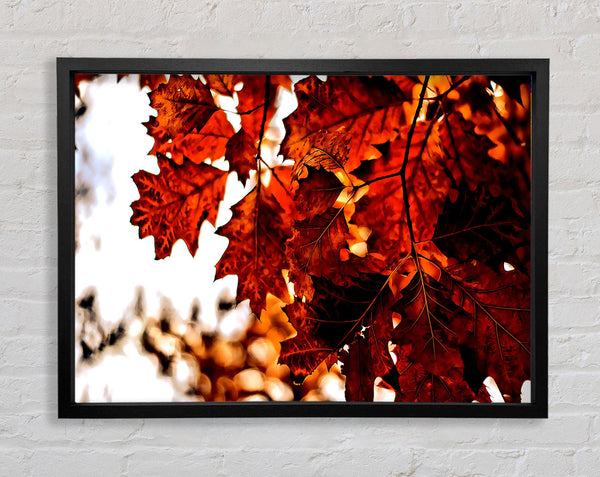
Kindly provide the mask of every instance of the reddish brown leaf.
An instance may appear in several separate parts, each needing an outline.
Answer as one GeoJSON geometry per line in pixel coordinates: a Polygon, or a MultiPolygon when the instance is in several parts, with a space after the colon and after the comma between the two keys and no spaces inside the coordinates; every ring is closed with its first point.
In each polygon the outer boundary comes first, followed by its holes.
{"type": "MultiPolygon", "coordinates": [[[[405,159],[406,145],[409,127],[401,127],[399,138],[382,148],[384,154],[382,158],[364,162],[353,174],[369,184],[368,193],[358,201],[351,221],[357,225],[368,226],[372,231],[368,243],[370,251],[378,253],[391,260],[410,251],[410,236],[408,228],[400,172],[405,159]]],[[[416,233],[416,240],[432,237],[438,216],[443,208],[447,196],[451,191],[452,181],[445,173],[446,167],[437,142],[437,129],[433,121],[419,123],[415,129],[412,139],[405,172],[411,215],[416,233]]]]}
{"type": "Polygon", "coordinates": [[[282,145],[282,151],[285,156],[298,161],[305,157],[311,147],[311,137],[324,129],[330,132],[344,130],[351,135],[350,149],[353,154],[348,158],[347,167],[349,171],[356,169],[362,160],[380,156],[372,144],[380,144],[394,138],[397,134],[396,129],[403,121],[403,105],[406,100],[405,94],[392,82],[381,77],[331,76],[324,82],[313,76],[296,83],[295,88],[299,103],[298,109],[284,121],[288,133],[282,145]]]}
{"type": "Polygon", "coordinates": [[[163,135],[167,138],[173,139],[179,134],[186,134],[200,131],[217,109],[211,94],[210,89],[199,80],[194,79],[188,75],[182,76],[171,76],[168,82],[162,84],[150,93],[150,106],[158,111],[155,119],[151,121],[152,128],[148,132],[158,139],[154,134],[163,135]]]}
{"type": "Polygon", "coordinates": [[[517,102],[523,107],[523,101],[521,95],[521,85],[525,85],[529,86],[531,84],[531,80],[530,76],[503,76],[500,75],[496,76],[490,76],[489,79],[500,85],[508,95],[511,99],[517,102]]]}
{"type": "Polygon", "coordinates": [[[267,110],[265,118],[265,128],[268,126],[276,110],[275,100],[279,86],[290,89],[291,83],[289,76],[275,75],[268,76],[262,75],[236,75],[235,79],[236,83],[242,82],[244,87],[237,93],[239,102],[237,109],[241,117],[242,127],[249,136],[258,142],[264,113],[263,105],[267,104],[267,110]]]}
{"type": "Polygon", "coordinates": [[[257,165],[257,147],[255,143],[242,128],[237,133],[232,136],[227,143],[226,152],[226,159],[230,162],[231,170],[237,172],[239,180],[245,184],[250,175],[250,171],[256,169],[257,165]]]}
{"type": "Polygon", "coordinates": [[[204,163],[207,159],[216,160],[226,155],[226,145],[235,131],[222,111],[216,111],[198,133],[178,134],[172,139],[161,133],[160,129],[154,120],[147,123],[147,127],[155,139],[154,147],[149,154],[154,156],[158,153],[165,155],[170,154],[170,158],[177,164],[182,164],[185,158],[197,164],[204,163]]]}
{"type": "Polygon", "coordinates": [[[139,74],[139,84],[141,89],[145,86],[148,86],[151,91],[155,90],[160,84],[168,82],[167,81],[166,75],[162,74],[139,74]]]}
{"type": "Polygon", "coordinates": [[[219,203],[224,195],[227,173],[206,164],[195,164],[187,160],[181,165],[177,165],[161,154],[157,154],[160,173],[156,175],[141,170],[132,177],[140,193],[140,199],[132,203],[133,214],[130,222],[139,227],[140,238],[154,235],[156,259],[161,259],[170,255],[174,242],[183,238],[192,256],[197,252],[200,227],[205,219],[214,225],[218,210],[219,203]]]}
{"type": "Polygon", "coordinates": [[[314,295],[309,303],[297,302],[284,309],[294,327],[298,332],[298,336],[282,343],[282,350],[293,350],[296,361],[285,358],[285,362],[296,376],[303,377],[313,371],[324,359],[329,365],[339,359],[348,364],[343,372],[349,374],[351,379],[356,370],[367,367],[372,372],[368,378],[372,382],[378,376],[383,376],[394,366],[387,350],[387,340],[392,328],[392,309],[393,297],[390,292],[385,277],[378,275],[367,276],[363,275],[359,285],[340,287],[326,279],[314,277],[314,295]],[[351,350],[354,342],[358,339],[362,340],[363,352],[361,356],[350,355],[343,349],[351,350]],[[303,350],[305,343],[311,344],[303,350]]]}
{"type": "MultiPolygon", "coordinates": [[[[233,218],[218,231],[229,239],[229,246],[217,266],[217,279],[231,273],[239,276],[238,300],[248,299],[255,313],[265,307],[267,294],[290,300],[284,272],[294,288],[295,301],[284,310],[298,335],[282,343],[280,358],[301,381],[322,363],[342,362],[348,400],[372,400],[375,380],[396,391],[396,401],[468,402],[482,393],[483,379],[492,375],[509,402],[518,402],[522,382],[530,378],[529,333],[530,324],[529,225],[530,219],[529,100],[522,85],[497,88],[485,77],[329,77],[323,82],[312,76],[295,84],[299,107],[285,121],[286,137],[280,151],[295,162],[293,166],[263,167],[256,188],[232,208],[233,218]]],[[[175,200],[143,181],[163,176],[164,152],[172,157],[169,168],[210,167],[203,162],[224,155],[243,182],[257,166],[257,151],[277,109],[278,87],[292,88],[290,78],[258,75],[205,75],[207,86],[188,77],[176,77],[151,93],[159,115],[147,123],[162,168],[158,177],[141,172],[136,176],[145,216],[164,214],[175,200]],[[237,135],[211,98],[216,93],[237,98],[242,127],[237,135]],[[184,88],[168,88],[175,82],[187,82],[184,88]]],[[[154,227],[158,245],[176,239],[173,213],[154,227]]],[[[205,213],[215,217],[220,194],[212,191],[213,208],[205,213]]],[[[183,204],[197,191],[180,193],[183,204]]],[[[188,227],[197,231],[200,221],[197,216],[188,227]]],[[[211,187],[225,177],[210,178],[211,187]]]]}
{"type": "Polygon", "coordinates": [[[257,187],[232,207],[233,217],[228,223],[218,229],[217,233],[229,239],[229,245],[216,267],[216,279],[222,278],[227,275],[237,275],[239,280],[238,287],[238,300],[249,299],[251,308],[257,315],[265,306],[267,292],[287,301],[289,294],[281,271],[287,268],[284,245],[289,236],[289,220],[268,188],[262,186],[259,192],[257,187]]]}
{"type": "MultiPolygon", "coordinates": [[[[315,328],[318,327],[318,321],[315,320],[315,314],[308,304],[300,302],[295,302],[286,306],[285,310],[290,322],[297,332],[296,336],[281,343],[281,352],[279,358],[280,363],[288,365],[294,377],[301,381],[313,372],[321,363],[329,358],[334,351],[323,339],[316,335],[315,328]]],[[[328,364],[332,364],[330,359],[328,364]]]]}
{"type": "Polygon", "coordinates": [[[439,377],[447,376],[452,370],[458,370],[462,373],[463,365],[459,347],[466,342],[469,334],[473,329],[472,323],[467,314],[451,301],[451,293],[444,291],[441,284],[422,269],[415,272],[412,280],[402,291],[402,299],[397,302],[393,308],[401,317],[401,323],[394,329],[393,341],[400,346],[412,345],[408,359],[419,364],[428,372],[439,377]]]}
{"type": "Polygon", "coordinates": [[[204,75],[208,87],[218,93],[222,95],[229,96],[233,96],[234,92],[234,88],[237,82],[235,75],[213,74],[204,75]]]}
{"type": "Polygon", "coordinates": [[[323,130],[310,137],[311,146],[306,155],[294,164],[293,174],[297,180],[306,175],[306,168],[321,169],[332,173],[341,172],[343,176],[349,177],[344,167],[348,159],[351,136],[342,132],[335,132],[331,133],[325,130],[323,130]]]}
{"type": "Polygon", "coordinates": [[[337,268],[340,261],[340,252],[348,247],[347,241],[350,237],[347,224],[342,209],[329,207],[325,212],[306,220],[296,222],[294,234],[289,243],[293,258],[301,272],[307,273],[313,276],[324,277],[334,280],[340,284],[347,284],[347,277],[340,274],[337,268]]]}
{"type": "MultiPolygon", "coordinates": [[[[411,98],[411,95],[413,95],[413,91],[416,87],[421,88],[421,83],[417,76],[383,76],[387,79],[391,80],[403,91],[407,98],[411,98]]],[[[418,90],[414,96],[414,97],[418,97],[418,90]]]]}
{"type": "Polygon", "coordinates": [[[286,216],[291,218],[296,216],[296,206],[293,199],[292,184],[292,166],[276,166],[269,170],[270,177],[268,188],[278,200],[279,204],[285,212],[286,216]]]}
{"type": "Polygon", "coordinates": [[[360,401],[373,401],[374,393],[374,386],[375,374],[373,368],[373,351],[368,342],[360,336],[349,346],[349,350],[341,353],[342,371],[346,377],[345,396],[347,402],[360,401]]]}
{"type": "Polygon", "coordinates": [[[510,395],[512,400],[518,401],[523,380],[530,379],[530,296],[529,275],[516,270],[497,272],[478,262],[460,264],[449,268],[442,278],[446,280],[453,293],[452,299],[470,315],[473,322],[473,337],[468,343],[478,373],[495,379],[502,392],[510,395]]]}
{"type": "Polygon", "coordinates": [[[307,167],[305,172],[306,176],[303,180],[299,181],[299,185],[294,195],[294,199],[297,211],[303,219],[311,219],[324,214],[330,209],[344,188],[335,175],[322,169],[314,169],[307,167]]]}
{"type": "Polygon", "coordinates": [[[443,210],[439,217],[434,234],[434,243],[446,255],[462,262],[480,261],[497,271],[502,271],[505,261],[527,274],[530,266],[530,253],[529,216],[523,217],[513,208],[511,198],[504,195],[495,197],[481,187],[473,191],[463,188],[455,202],[447,201],[443,210]]]}
{"type": "Polygon", "coordinates": [[[398,358],[396,365],[398,373],[396,402],[471,402],[475,397],[474,393],[465,381],[460,369],[450,369],[445,376],[438,376],[425,370],[423,366],[408,359],[412,345],[407,345],[402,347],[397,347],[395,351],[398,358]]]}

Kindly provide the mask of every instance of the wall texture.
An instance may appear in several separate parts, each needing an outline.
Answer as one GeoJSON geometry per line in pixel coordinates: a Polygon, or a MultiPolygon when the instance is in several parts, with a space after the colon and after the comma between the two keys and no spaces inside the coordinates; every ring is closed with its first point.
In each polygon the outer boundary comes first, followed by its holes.
{"type": "Polygon", "coordinates": [[[592,0],[473,1],[295,0],[80,1],[1,0],[0,11],[0,307],[0,475],[110,476],[115,475],[400,475],[596,475],[600,466],[600,293],[600,103],[597,80],[600,73],[600,2],[592,0]],[[276,419],[57,421],[56,346],[57,298],[55,56],[215,57],[308,58],[547,57],[551,58],[549,319],[550,327],[550,419],[538,421],[403,419],[276,419]]]}

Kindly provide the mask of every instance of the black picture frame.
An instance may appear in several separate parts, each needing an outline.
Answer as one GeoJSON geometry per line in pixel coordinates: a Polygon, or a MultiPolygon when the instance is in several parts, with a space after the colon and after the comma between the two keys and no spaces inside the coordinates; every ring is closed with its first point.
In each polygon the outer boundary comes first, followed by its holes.
{"type": "Polygon", "coordinates": [[[170,418],[193,417],[421,417],[544,418],[548,417],[547,299],[548,205],[549,59],[493,59],[325,60],[180,59],[103,58],[57,58],[58,192],[58,418],[170,418]],[[75,138],[74,77],[75,73],[141,73],[150,74],[167,73],[178,74],[191,73],[389,75],[499,75],[532,75],[532,171],[531,194],[532,205],[531,248],[532,265],[531,280],[531,362],[532,402],[527,404],[417,403],[365,403],[263,402],[223,403],[214,402],[192,403],[75,403],[75,361],[74,357],[75,321],[75,168],[74,152],[75,138]]]}

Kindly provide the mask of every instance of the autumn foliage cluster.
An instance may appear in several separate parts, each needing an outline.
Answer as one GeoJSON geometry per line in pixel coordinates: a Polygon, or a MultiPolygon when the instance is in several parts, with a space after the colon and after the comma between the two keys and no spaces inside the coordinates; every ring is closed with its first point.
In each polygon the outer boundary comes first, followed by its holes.
{"type": "Polygon", "coordinates": [[[155,142],[150,154],[158,159],[159,174],[141,171],[132,176],[141,198],[133,203],[131,223],[139,227],[139,237],[154,236],[156,259],[169,257],[174,243],[182,238],[192,255],[212,252],[198,249],[199,230],[205,220],[214,226],[230,173],[236,175],[249,191],[232,209],[232,219],[215,231],[230,242],[216,266],[216,278],[238,275],[237,301],[249,300],[251,309],[258,315],[266,308],[268,294],[278,298],[296,335],[281,342],[279,362],[288,366],[295,383],[302,383],[318,366],[339,364],[346,379],[345,395],[348,401],[372,401],[376,385],[393,393],[396,401],[416,402],[489,400],[482,380],[491,375],[507,401],[518,401],[523,381],[530,379],[530,87],[529,77],[439,76],[309,76],[294,84],[289,76],[207,74],[202,76],[143,76],[155,114],[145,125],[155,142]],[[266,133],[276,116],[282,91],[295,95],[299,106],[284,121],[284,139],[275,140],[266,133]],[[265,159],[266,142],[274,143],[280,160],[265,159]],[[224,157],[230,171],[212,165],[224,157]],[[229,98],[233,108],[222,107],[221,98],[229,98]]]}

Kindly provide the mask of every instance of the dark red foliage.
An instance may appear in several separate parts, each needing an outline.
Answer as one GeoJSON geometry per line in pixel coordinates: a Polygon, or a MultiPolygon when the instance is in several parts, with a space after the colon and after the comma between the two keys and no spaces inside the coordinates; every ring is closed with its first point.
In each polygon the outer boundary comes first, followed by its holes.
{"type": "Polygon", "coordinates": [[[199,226],[204,219],[214,223],[228,174],[207,164],[224,156],[242,182],[253,181],[250,192],[232,208],[233,218],[216,231],[230,241],[217,266],[217,278],[232,274],[239,276],[238,301],[247,299],[256,314],[265,308],[269,292],[287,304],[284,309],[297,335],[281,343],[280,360],[300,383],[323,362],[330,366],[338,361],[346,378],[346,400],[372,401],[378,385],[394,390],[396,401],[418,402],[429,401],[467,402],[490,399],[481,383],[491,375],[508,401],[518,402],[522,383],[530,377],[530,131],[526,77],[383,77],[331,76],[325,81],[311,75],[293,86],[299,107],[284,121],[286,134],[279,152],[294,165],[269,167],[260,155],[265,133],[276,113],[279,88],[293,89],[288,76],[239,75],[207,75],[202,79],[173,75],[168,82],[156,82],[149,97],[158,114],[145,125],[155,142],[151,153],[157,155],[162,172],[157,176],[142,172],[133,176],[142,197],[132,205],[141,237],[154,234],[158,259],[168,256],[175,239],[184,238],[192,255],[196,252],[199,226]],[[240,120],[242,128],[235,132],[215,97],[237,97],[240,120]]]}

